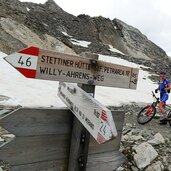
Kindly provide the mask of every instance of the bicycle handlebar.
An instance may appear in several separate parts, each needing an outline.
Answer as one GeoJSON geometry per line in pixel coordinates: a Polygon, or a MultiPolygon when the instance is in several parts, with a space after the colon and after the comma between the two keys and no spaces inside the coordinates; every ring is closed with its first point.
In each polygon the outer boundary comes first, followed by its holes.
{"type": "Polygon", "coordinates": [[[153,97],[157,100],[159,100],[159,97],[158,99],[153,91],[152,92],[153,97]]]}

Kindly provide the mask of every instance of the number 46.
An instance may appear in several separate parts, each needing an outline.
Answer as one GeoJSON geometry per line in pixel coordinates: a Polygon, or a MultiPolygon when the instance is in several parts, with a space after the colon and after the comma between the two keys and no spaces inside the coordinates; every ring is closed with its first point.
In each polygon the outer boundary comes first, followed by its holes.
{"type": "Polygon", "coordinates": [[[25,60],[23,60],[22,56],[20,57],[18,62],[21,66],[25,64],[26,66],[30,67],[31,65],[31,61],[30,60],[31,58],[30,57],[25,60]]]}

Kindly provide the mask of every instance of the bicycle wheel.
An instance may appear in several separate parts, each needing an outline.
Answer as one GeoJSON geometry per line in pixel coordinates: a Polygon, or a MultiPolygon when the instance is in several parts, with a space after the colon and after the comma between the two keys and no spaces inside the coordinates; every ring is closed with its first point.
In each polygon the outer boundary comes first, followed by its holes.
{"type": "Polygon", "coordinates": [[[145,124],[152,120],[153,116],[154,117],[156,113],[156,108],[154,106],[150,105],[149,105],[145,107],[139,112],[139,113],[137,117],[137,122],[140,124],[145,124]]]}

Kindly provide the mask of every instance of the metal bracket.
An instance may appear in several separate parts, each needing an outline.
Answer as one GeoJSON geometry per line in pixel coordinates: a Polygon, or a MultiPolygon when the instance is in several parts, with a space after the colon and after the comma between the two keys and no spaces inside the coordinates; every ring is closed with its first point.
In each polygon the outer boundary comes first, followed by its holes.
{"type": "Polygon", "coordinates": [[[97,64],[97,60],[92,59],[91,61],[90,59],[91,67],[92,69],[96,69],[97,64]]]}
{"type": "MultiPolygon", "coordinates": [[[[84,168],[86,164],[86,160],[84,154],[81,154],[78,158],[79,168],[82,169],[84,168]]],[[[84,132],[82,133],[80,139],[81,137],[80,142],[81,146],[83,147],[85,145],[86,139],[86,135],[84,132]]],[[[82,150],[82,152],[83,152],[83,151],[82,150]]]]}
{"type": "Polygon", "coordinates": [[[85,166],[85,162],[84,157],[82,154],[78,159],[79,167],[82,168],[85,166]]]}
{"type": "Polygon", "coordinates": [[[86,134],[84,133],[82,133],[81,138],[81,139],[80,143],[82,143],[80,144],[85,143],[86,134]]]}

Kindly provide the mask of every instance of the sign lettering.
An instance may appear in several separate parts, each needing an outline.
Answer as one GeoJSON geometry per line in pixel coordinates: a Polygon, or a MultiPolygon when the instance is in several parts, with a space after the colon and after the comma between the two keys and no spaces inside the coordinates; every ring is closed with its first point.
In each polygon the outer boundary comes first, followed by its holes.
{"type": "Polygon", "coordinates": [[[85,92],[77,86],[73,84],[60,82],[58,91],[58,95],[61,99],[73,113],[85,127],[97,141],[100,144],[105,142],[113,138],[114,137],[116,137],[117,133],[114,123],[112,115],[110,110],[105,107],[97,101],[87,93],[85,92]]]}
{"type": "Polygon", "coordinates": [[[89,84],[94,85],[114,87],[125,88],[136,89],[138,77],[138,69],[114,64],[98,60],[93,60],[86,58],[82,58],[77,56],[65,54],[44,50],[34,47],[30,47],[19,52],[8,56],[3,58],[11,64],[24,75],[29,78],[42,79],[46,80],[61,81],[77,83],[89,84]],[[95,61],[95,63],[91,62],[95,61]]]}

